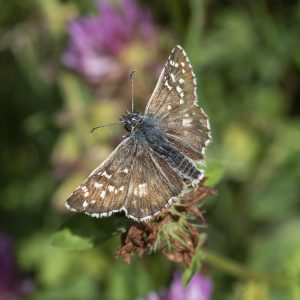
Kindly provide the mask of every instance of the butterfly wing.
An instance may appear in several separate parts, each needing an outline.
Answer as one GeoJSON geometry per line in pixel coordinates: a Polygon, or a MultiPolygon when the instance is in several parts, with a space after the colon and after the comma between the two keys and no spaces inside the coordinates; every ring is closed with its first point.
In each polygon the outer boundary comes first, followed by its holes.
{"type": "Polygon", "coordinates": [[[129,216],[134,216],[136,219],[145,221],[161,211],[165,207],[169,204],[171,204],[175,197],[179,196],[183,190],[184,184],[180,176],[162,159],[156,154],[146,150],[141,147],[137,153],[136,159],[133,165],[132,172],[130,179],[128,193],[128,202],[126,202],[126,208],[129,216]]]}
{"type": "Polygon", "coordinates": [[[169,57],[163,70],[153,93],[146,107],[145,114],[153,115],[161,119],[165,130],[168,141],[190,158],[194,160],[202,160],[207,146],[211,141],[209,120],[207,116],[204,112],[198,105],[197,101],[196,78],[193,72],[192,67],[186,54],[181,46],[176,46],[169,57]]]}
{"type": "Polygon", "coordinates": [[[90,175],[72,194],[66,202],[66,206],[72,211],[83,212],[91,216],[96,217],[108,216],[116,212],[124,211],[127,216],[138,221],[144,221],[150,219],[167,205],[171,203],[174,198],[180,194],[183,189],[183,183],[180,177],[170,168],[168,164],[158,157],[148,151],[140,144],[132,138],[128,138],[123,141],[101,165],[96,169],[90,175]]]}
{"type": "Polygon", "coordinates": [[[128,175],[131,171],[132,166],[137,147],[133,139],[127,138],[119,144],[119,145],[102,164],[99,165],[88,177],[71,195],[66,201],[66,205],[71,211],[84,212],[94,217],[98,217],[107,216],[113,213],[121,210],[125,202],[128,189],[128,175]]]}

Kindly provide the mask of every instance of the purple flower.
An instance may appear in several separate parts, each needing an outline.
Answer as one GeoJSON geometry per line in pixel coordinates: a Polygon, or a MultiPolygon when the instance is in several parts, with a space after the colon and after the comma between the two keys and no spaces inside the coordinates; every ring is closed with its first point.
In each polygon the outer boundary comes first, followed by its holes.
{"type": "Polygon", "coordinates": [[[23,278],[17,271],[13,249],[11,239],[6,235],[0,232],[0,299],[3,300],[19,299],[19,297],[24,296],[30,294],[33,290],[33,282],[29,279],[23,278]]]}
{"type": "Polygon", "coordinates": [[[145,298],[137,298],[137,300],[210,300],[212,295],[213,283],[210,277],[206,277],[199,273],[196,273],[190,282],[187,287],[184,288],[181,281],[182,275],[181,273],[177,272],[174,277],[173,281],[171,283],[169,290],[161,289],[158,293],[152,292],[145,298]]]}
{"type": "Polygon", "coordinates": [[[181,281],[182,275],[181,273],[176,273],[172,282],[169,290],[166,297],[166,300],[209,300],[211,299],[212,291],[213,286],[212,281],[209,277],[205,277],[199,273],[196,273],[192,279],[189,283],[187,287],[184,288],[181,281]]]}
{"type": "Polygon", "coordinates": [[[104,0],[98,0],[96,3],[98,15],[94,16],[81,17],[69,23],[68,30],[70,37],[69,45],[62,57],[64,65],[76,71],[87,79],[91,83],[97,83],[110,74],[114,74],[114,77],[118,77],[124,73],[124,68],[119,60],[122,53],[129,44],[138,41],[142,41],[142,44],[147,43],[154,37],[155,29],[153,24],[147,11],[139,6],[132,0],[122,0],[119,9],[113,6],[104,0]]]}
{"type": "Polygon", "coordinates": [[[0,233],[0,295],[5,292],[9,290],[14,284],[14,280],[15,274],[14,273],[15,268],[14,259],[12,251],[12,247],[10,239],[5,235],[0,233]]]}

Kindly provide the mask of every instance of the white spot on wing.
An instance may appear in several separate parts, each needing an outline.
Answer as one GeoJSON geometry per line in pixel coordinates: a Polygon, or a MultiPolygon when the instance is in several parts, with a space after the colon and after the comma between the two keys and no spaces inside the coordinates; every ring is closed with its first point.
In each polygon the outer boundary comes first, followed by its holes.
{"type": "Polygon", "coordinates": [[[181,98],[179,103],[182,104],[184,103],[184,100],[182,99],[181,98]]]}
{"type": "Polygon", "coordinates": [[[208,130],[212,129],[210,127],[210,123],[208,119],[207,120],[207,126],[208,130]]]}
{"type": "Polygon", "coordinates": [[[86,201],[84,201],[82,205],[84,209],[85,208],[88,206],[88,202],[86,201]]]}
{"type": "Polygon", "coordinates": [[[104,171],[101,176],[103,176],[107,178],[108,179],[109,179],[113,176],[106,173],[108,172],[104,171]]]}
{"type": "Polygon", "coordinates": [[[72,207],[66,202],[65,204],[66,208],[73,212],[77,212],[77,210],[76,209],[72,207]]]}
{"type": "Polygon", "coordinates": [[[147,183],[141,183],[143,184],[139,184],[136,188],[135,186],[134,193],[134,195],[139,197],[143,197],[148,195],[148,187],[147,183]]]}
{"type": "Polygon", "coordinates": [[[190,118],[183,118],[183,119],[182,123],[184,127],[190,127],[193,120],[190,118]]]}
{"type": "Polygon", "coordinates": [[[142,183],[144,184],[139,184],[139,192],[140,196],[144,196],[148,195],[148,188],[147,183],[142,183]]]}
{"type": "Polygon", "coordinates": [[[100,195],[101,198],[104,198],[106,193],[106,191],[102,191],[100,195]]]}
{"type": "Polygon", "coordinates": [[[84,194],[84,196],[86,199],[89,195],[89,192],[87,190],[84,194]]]}
{"type": "Polygon", "coordinates": [[[110,192],[114,191],[115,187],[110,185],[108,187],[109,192],[110,192]]]}
{"type": "Polygon", "coordinates": [[[179,94],[180,92],[181,94],[182,90],[179,86],[176,86],[176,90],[177,90],[179,94]]]}
{"type": "Polygon", "coordinates": [[[120,172],[122,172],[126,174],[128,174],[129,170],[130,169],[126,168],[125,169],[120,172]]]}
{"type": "Polygon", "coordinates": [[[100,214],[98,213],[93,213],[89,215],[92,217],[94,217],[99,218],[100,216],[100,214]]]}
{"type": "Polygon", "coordinates": [[[206,147],[210,144],[211,140],[209,139],[208,138],[205,142],[205,145],[206,147]]]}
{"type": "Polygon", "coordinates": [[[167,109],[170,110],[172,109],[171,105],[168,105],[167,109]]]}
{"type": "Polygon", "coordinates": [[[170,75],[173,82],[175,82],[176,81],[175,76],[172,72],[170,75]]]}
{"type": "Polygon", "coordinates": [[[165,80],[165,87],[166,85],[168,89],[171,90],[172,88],[167,80],[165,80]]]}
{"type": "Polygon", "coordinates": [[[95,182],[94,185],[94,187],[98,189],[98,188],[102,188],[103,186],[104,185],[97,182],[95,182]]]}

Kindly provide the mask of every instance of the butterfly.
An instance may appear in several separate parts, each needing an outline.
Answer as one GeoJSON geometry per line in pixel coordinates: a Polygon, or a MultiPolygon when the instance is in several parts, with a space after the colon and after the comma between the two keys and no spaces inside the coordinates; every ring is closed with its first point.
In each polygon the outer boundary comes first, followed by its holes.
{"type": "Polygon", "coordinates": [[[177,45],[172,51],[161,73],[154,91],[147,104],[144,114],[132,111],[120,117],[120,122],[128,132],[128,135],[116,148],[88,177],[71,195],[66,202],[66,207],[72,211],[83,212],[93,217],[106,217],[118,212],[124,212],[127,217],[137,221],[148,221],[158,214],[166,207],[172,204],[174,200],[183,195],[187,185],[196,185],[204,178],[204,171],[196,167],[197,162],[203,162],[206,149],[211,140],[209,120],[203,109],[199,107],[197,101],[196,78],[189,60],[183,48],[177,45]]]}

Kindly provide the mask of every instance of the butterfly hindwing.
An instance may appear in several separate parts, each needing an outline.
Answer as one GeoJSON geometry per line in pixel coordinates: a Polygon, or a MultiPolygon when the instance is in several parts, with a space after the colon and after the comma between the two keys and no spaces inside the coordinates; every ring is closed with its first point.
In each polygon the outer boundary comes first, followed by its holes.
{"type": "Polygon", "coordinates": [[[183,189],[184,185],[179,175],[163,160],[155,154],[140,147],[138,151],[133,165],[132,172],[130,175],[128,193],[126,205],[125,204],[129,216],[133,216],[139,220],[145,220],[149,219],[159,212],[165,207],[172,202],[173,198],[179,195],[183,189]]]}

